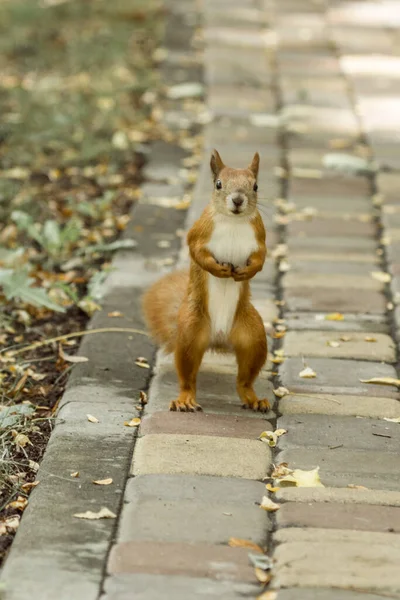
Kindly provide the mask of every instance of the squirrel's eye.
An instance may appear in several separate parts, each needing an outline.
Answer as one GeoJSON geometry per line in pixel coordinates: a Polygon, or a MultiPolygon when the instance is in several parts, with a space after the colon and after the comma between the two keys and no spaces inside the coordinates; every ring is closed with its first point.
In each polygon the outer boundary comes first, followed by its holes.
{"type": "Polygon", "coordinates": [[[258,188],[258,186],[256,182],[253,187],[254,192],[257,192],[258,188]]]}
{"type": "Polygon", "coordinates": [[[216,182],[216,189],[220,190],[222,188],[222,184],[221,180],[218,179],[216,182]]]}

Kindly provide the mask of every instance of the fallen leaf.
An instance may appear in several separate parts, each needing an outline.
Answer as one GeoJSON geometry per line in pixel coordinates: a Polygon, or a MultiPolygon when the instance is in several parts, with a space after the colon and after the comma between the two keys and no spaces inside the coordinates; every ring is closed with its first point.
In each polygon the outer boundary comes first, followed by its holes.
{"type": "Polygon", "coordinates": [[[270,359],[273,364],[282,364],[285,360],[285,358],[284,357],[276,356],[270,359]]]}
{"type": "Polygon", "coordinates": [[[87,413],[87,418],[89,422],[94,423],[99,423],[99,421],[95,416],[88,414],[87,413]]]}
{"type": "Polygon", "coordinates": [[[262,553],[264,552],[262,548],[260,546],[253,542],[249,540],[234,537],[230,537],[232,538],[229,538],[228,545],[231,547],[237,547],[246,548],[262,553]]]}
{"type": "Polygon", "coordinates": [[[35,481],[33,482],[28,482],[21,485],[21,489],[22,489],[25,491],[29,491],[33,488],[37,486],[40,482],[39,481],[35,481]]]}
{"type": "Polygon", "coordinates": [[[111,519],[116,518],[116,514],[115,514],[107,508],[103,507],[96,513],[92,511],[87,511],[83,513],[75,513],[73,516],[77,518],[90,520],[107,519],[111,519]]]}
{"type": "Polygon", "coordinates": [[[74,472],[70,474],[70,477],[74,478],[78,478],[80,475],[79,471],[75,472],[74,472]]]}
{"type": "Polygon", "coordinates": [[[352,484],[348,484],[348,486],[347,487],[351,489],[356,489],[367,490],[370,489],[366,487],[361,485],[352,484]]]}
{"type": "Polygon", "coordinates": [[[136,427],[140,425],[141,419],[139,418],[133,418],[129,421],[125,421],[124,424],[125,426],[130,427],[136,427]]]}
{"type": "Polygon", "coordinates": [[[276,592],[272,590],[271,591],[267,591],[262,594],[258,596],[256,600],[276,600],[277,598],[277,592],[276,592]]]}
{"type": "Polygon", "coordinates": [[[400,423],[400,417],[393,418],[389,418],[385,417],[384,420],[390,422],[396,423],[400,423]]]}
{"type": "Polygon", "coordinates": [[[79,363],[88,362],[88,358],[84,356],[71,356],[67,354],[63,351],[62,345],[60,343],[58,353],[61,358],[66,362],[75,363],[79,363]]]}
{"type": "Polygon", "coordinates": [[[269,572],[262,569],[256,566],[255,571],[255,575],[258,581],[263,584],[265,585],[270,582],[272,578],[272,574],[269,572]]]}
{"type": "Polygon", "coordinates": [[[281,477],[275,478],[276,482],[280,485],[286,486],[284,485],[299,487],[325,487],[322,483],[319,476],[319,466],[314,469],[310,470],[304,470],[298,469],[292,470],[288,469],[288,473],[281,477]]]}
{"type": "Polygon", "coordinates": [[[377,342],[377,339],[375,337],[367,336],[363,339],[367,342],[377,342]]]}
{"type": "Polygon", "coordinates": [[[268,512],[274,512],[280,509],[280,505],[274,502],[267,496],[263,496],[262,501],[260,507],[268,512]]]}
{"type": "Polygon", "coordinates": [[[18,450],[28,445],[32,445],[32,443],[29,438],[25,434],[12,430],[12,435],[14,439],[14,442],[17,447],[18,450]]]}
{"type": "Polygon", "coordinates": [[[150,366],[146,358],[144,357],[138,357],[135,362],[136,365],[140,367],[149,369],[150,367],[150,366]]]}
{"type": "Polygon", "coordinates": [[[30,469],[35,472],[37,472],[39,469],[39,464],[36,462],[32,460],[29,460],[28,464],[30,469]]]}
{"type": "Polygon", "coordinates": [[[281,487],[273,486],[269,483],[267,485],[266,483],[266,488],[269,492],[273,493],[277,492],[280,488],[281,487]]]}
{"type": "Polygon", "coordinates": [[[122,317],[125,315],[119,311],[111,311],[113,312],[109,312],[107,316],[111,318],[118,317],[122,317]]]}
{"type": "Polygon", "coordinates": [[[7,530],[11,530],[11,532],[15,532],[17,529],[20,523],[20,516],[18,515],[14,515],[6,519],[4,523],[7,529],[7,530]]]}
{"type": "Polygon", "coordinates": [[[371,379],[361,380],[362,379],[358,380],[363,383],[384,385],[400,387],[400,379],[393,378],[389,377],[376,377],[371,379]]]}
{"type": "Polygon", "coordinates": [[[140,391],[140,402],[142,405],[146,405],[148,402],[148,397],[145,391],[140,391]]]}
{"type": "Polygon", "coordinates": [[[374,279],[383,283],[387,283],[391,281],[391,276],[390,274],[383,271],[374,271],[369,274],[374,278],[374,279]]]}
{"type": "Polygon", "coordinates": [[[346,335],[342,335],[340,338],[341,341],[344,342],[348,342],[352,340],[352,338],[350,336],[346,335]]]}
{"type": "Polygon", "coordinates": [[[310,367],[306,367],[299,373],[299,377],[304,378],[313,378],[317,377],[317,375],[314,370],[310,367]]]}
{"type": "Polygon", "coordinates": [[[332,321],[340,321],[344,320],[344,315],[340,313],[336,312],[337,313],[332,313],[325,315],[325,320],[332,321]]]}
{"type": "Polygon", "coordinates": [[[113,480],[112,478],[105,478],[107,479],[99,480],[94,480],[91,482],[97,485],[99,485],[106,486],[112,484],[113,480]]]}
{"type": "Polygon", "coordinates": [[[337,341],[327,341],[327,344],[329,347],[336,348],[340,347],[340,343],[337,341]]]}
{"type": "Polygon", "coordinates": [[[292,471],[292,470],[288,468],[288,463],[280,463],[279,465],[275,466],[271,474],[271,478],[273,479],[277,479],[283,477],[288,474],[293,472],[292,471]]]}
{"type": "Polygon", "coordinates": [[[18,496],[17,499],[11,502],[6,505],[6,508],[12,508],[20,510],[24,510],[26,507],[28,503],[28,499],[22,496],[18,496]]]}
{"type": "Polygon", "coordinates": [[[279,398],[281,398],[289,394],[290,393],[288,389],[284,387],[278,387],[277,389],[273,390],[273,393],[279,398]]]}

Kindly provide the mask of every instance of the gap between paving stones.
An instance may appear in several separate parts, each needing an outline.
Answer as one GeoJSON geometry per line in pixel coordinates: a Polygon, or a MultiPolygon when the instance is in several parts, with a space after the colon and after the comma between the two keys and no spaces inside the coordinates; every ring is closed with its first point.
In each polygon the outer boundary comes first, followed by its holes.
{"type": "MultiPolygon", "coordinates": [[[[75,367],[60,405],[57,421],[38,473],[39,486],[33,491],[13,545],[2,571],[2,596],[7,600],[20,600],[30,597],[44,600],[97,599],[102,585],[106,560],[116,527],[115,519],[92,521],[77,519],[72,515],[90,510],[96,512],[104,506],[118,515],[122,501],[131,458],[138,430],[126,427],[123,422],[141,414],[139,399],[140,391],[148,388],[151,371],[133,365],[138,356],[145,356],[151,363],[155,347],[147,336],[116,333],[84,337],[79,352],[90,360],[75,367]],[[110,477],[114,480],[111,486],[95,486],[92,481],[110,477]],[[99,423],[88,422],[87,414],[93,414],[99,423]],[[71,478],[70,473],[79,471],[79,478],[71,478]]],[[[180,178],[182,160],[188,153],[172,143],[156,142],[153,147],[146,170],[154,180],[144,186],[152,188],[152,198],[135,206],[125,235],[138,241],[139,253],[119,252],[113,260],[113,270],[105,283],[102,310],[93,317],[88,328],[115,327],[115,318],[112,323],[107,314],[117,310],[124,315],[118,321],[118,327],[143,329],[140,306],[142,289],[172,267],[178,257],[180,239],[175,232],[183,226],[185,212],[159,205],[165,195],[182,196],[188,184],[180,178]],[[157,242],[161,239],[170,239],[169,247],[164,249],[157,242]],[[174,178],[174,184],[165,184],[166,178],[174,178]]],[[[182,75],[182,66],[176,67],[172,61],[161,68],[169,82],[178,69],[182,75]]],[[[178,100],[174,110],[182,111],[183,102],[178,100]]],[[[193,24],[185,28],[186,33],[193,30],[193,24]]],[[[171,36],[171,31],[166,31],[166,42],[171,36]]]]}

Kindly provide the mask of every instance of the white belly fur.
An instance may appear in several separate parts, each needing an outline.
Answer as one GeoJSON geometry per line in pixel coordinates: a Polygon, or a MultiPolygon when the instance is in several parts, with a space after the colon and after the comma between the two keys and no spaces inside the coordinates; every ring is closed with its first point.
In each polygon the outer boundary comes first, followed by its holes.
{"type": "MultiPolygon", "coordinates": [[[[221,263],[230,263],[237,267],[245,266],[250,254],[258,248],[254,230],[250,222],[241,218],[224,216],[221,220],[216,217],[214,229],[208,247],[217,261],[221,263]]],[[[211,323],[211,341],[227,337],[231,331],[241,289],[242,283],[236,282],[231,278],[227,279],[218,278],[208,274],[208,306],[211,323]]]]}

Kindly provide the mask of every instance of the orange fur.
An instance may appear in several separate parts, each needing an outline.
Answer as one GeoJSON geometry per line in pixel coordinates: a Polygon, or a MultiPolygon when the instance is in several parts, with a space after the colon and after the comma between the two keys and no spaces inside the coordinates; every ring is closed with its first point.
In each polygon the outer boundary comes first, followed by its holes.
{"type": "MultiPolygon", "coordinates": [[[[167,275],[151,287],[144,297],[143,307],[146,320],[153,337],[169,352],[175,352],[175,363],[180,385],[180,396],[169,405],[171,410],[192,411],[201,409],[196,400],[196,378],[205,351],[209,348],[221,351],[234,350],[238,363],[237,390],[243,405],[256,410],[266,411],[269,407],[268,400],[258,400],[253,388],[253,384],[267,358],[266,335],[262,319],[250,301],[250,291],[249,280],[262,269],[266,257],[265,230],[261,217],[257,209],[257,197],[255,189],[259,159],[257,153],[248,169],[230,169],[224,165],[218,153],[214,151],[211,160],[211,165],[215,186],[211,203],[190,230],[187,237],[191,260],[189,273],[177,272],[167,275]],[[218,261],[208,247],[219,223],[235,228],[239,222],[244,224],[247,235],[252,231],[251,237],[256,247],[246,257],[245,264],[238,265],[218,261]],[[239,287],[229,284],[229,294],[237,297],[232,324],[229,332],[212,333],[210,297],[210,277],[226,280],[234,280],[239,287]],[[237,208],[235,201],[243,203],[237,208]]],[[[219,238],[218,243],[224,245],[224,238],[219,238]]]]}

